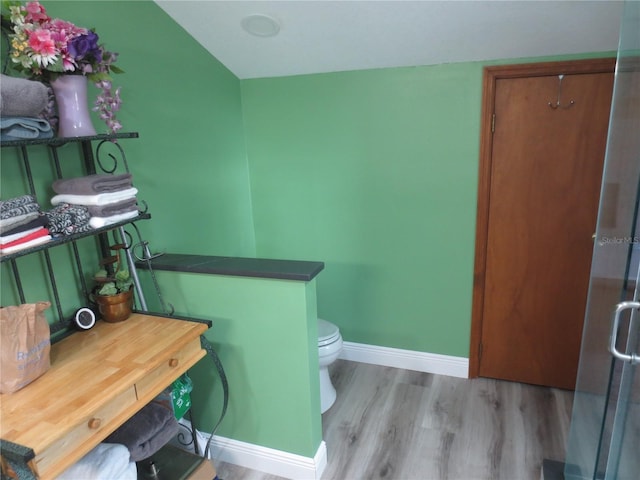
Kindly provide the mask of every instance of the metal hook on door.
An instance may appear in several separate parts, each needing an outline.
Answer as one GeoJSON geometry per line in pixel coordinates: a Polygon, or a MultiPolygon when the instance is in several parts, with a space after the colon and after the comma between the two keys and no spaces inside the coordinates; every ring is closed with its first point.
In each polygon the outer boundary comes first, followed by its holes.
{"type": "Polygon", "coordinates": [[[549,107],[550,107],[555,110],[556,109],[560,107],[560,108],[567,109],[574,105],[576,101],[572,100],[571,99],[568,105],[564,106],[561,105],[562,83],[564,76],[565,75],[562,74],[558,75],[559,80],[558,89],[557,99],[554,105],[552,102],[548,102],[549,107]]]}

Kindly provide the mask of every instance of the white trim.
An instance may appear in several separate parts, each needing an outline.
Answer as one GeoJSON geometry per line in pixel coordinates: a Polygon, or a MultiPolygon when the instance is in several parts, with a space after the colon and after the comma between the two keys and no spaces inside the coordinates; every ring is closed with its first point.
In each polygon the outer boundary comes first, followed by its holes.
{"type": "Polygon", "coordinates": [[[462,378],[468,378],[469,358],[459,357],[400,349],[348,342],[345,341],[339,359],[405,369],[462,378]]]}
{"type": "MultiPolygon", "coordinates": [[[[303,456],[214,435],[210,442],[208,456],[214,463],[223,462],[285,478],[305,480],[320,480],[327,465],[327,451],[325,441],[321,442],[313,458],[303,456]]],[[[205,451],[210,434],[197,430],[195,435],[200,453],[205,451]]],[[[182,445],[176,436],[170,443],[175,446],[191,452],[193,448],[192,445],[182,445]]],[[[182,417],[178,422],[191,431],[191,422],[182,417]]]]}
{"type": "MultiPolygon", "coordinates": [[[[320,480],[327,464],[327,451],[325,442],[321,441],[320,445],[314,457],[312,458],[256,445],[218,436],[211,438],[209,456],[215,462],[224,462],[259,471],[284,478],[306,480],[320,480]]],[[[205,438],[209,436],[204,433],[205,438]]]]}

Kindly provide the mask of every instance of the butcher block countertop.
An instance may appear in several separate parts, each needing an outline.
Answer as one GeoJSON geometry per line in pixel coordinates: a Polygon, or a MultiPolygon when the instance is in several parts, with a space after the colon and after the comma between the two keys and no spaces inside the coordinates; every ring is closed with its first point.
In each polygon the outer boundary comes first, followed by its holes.
{"type": "Polygon", "coordinates": [[[206,352],[201,348],[200,337],[208,328],[208,324],[138,313],[134,313],[128,320],[118,323],[99,322],[90,330],[76,333],[51,346],[51,367],[44,375],[15,393],[0,395],[0,438],[33,450],[36,458],[30,463],[34,473],[43,480],[52,479],[78,460],[203,357],[206,352]]]}

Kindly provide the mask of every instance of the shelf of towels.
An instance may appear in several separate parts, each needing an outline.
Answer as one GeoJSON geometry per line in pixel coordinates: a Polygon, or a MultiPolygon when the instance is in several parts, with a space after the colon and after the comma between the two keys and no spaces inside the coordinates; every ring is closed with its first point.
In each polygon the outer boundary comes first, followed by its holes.
{"type": "Polygon", "coordinates": [[[49,139],[54,136],[54,131],[50,122],[46,117],[48,106],[48,89],[43,83],[23,78],[19,78],[1,74],[0,79],[0,140],[49,139]]]}
{"type": "Polygon", "coordinates": [[[59,146],[70,142],[100,140],[112,140],[118,138],[138,138],[138,133],[101,134],[93,136],[68,138],[55,136],[55,115],[51,112],[48,88],[41,82],[0,74],[0,142],[3,146],[19,146],[43,144],[54,146],[59,146]]]}
{"type": "Polygon", "coordinates": [[[106,174],[96,174],[56,180],[51,186],[56,194],[51,200],[52,208],[48,210],[43,210],[34,195],[28,194],[0,201],[0,258],[4,260],[50,246],[50,242],[64,243],[83,236],[92,235],[130,222],[140,218],[151,218],[138,210],[137,190],[132,184],[132,177],[130,173],[116,175],[106,174]]]}

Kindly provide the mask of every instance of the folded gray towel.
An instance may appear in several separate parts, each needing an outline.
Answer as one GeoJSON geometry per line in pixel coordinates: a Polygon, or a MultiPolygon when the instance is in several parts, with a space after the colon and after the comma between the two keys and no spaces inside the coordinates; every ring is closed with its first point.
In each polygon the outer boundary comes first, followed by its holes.
{"type": "Polygon", "coordinates": [[[174,414],[170,391],[165,391],[145,406],[115,431],[105,439],[105,442],[123,444],[128,448],[133,461],[141,461],[154,454],[178,433],[179,425],[174,414]]]}
{"type": "Polygon", "coordinates": [[[135,197],[120,202],[102,205],[94,205],[88,206],[88,210],[92,217],[108,217],[122,214],[134,211],[137,211],[137,198],[135,197]]]}
{"type": "Polygon", "coordinates": [[[26,79],[13,77],[2,74],[0,76],[0,115],[5,116],[32,117],[37,117],[46,108],[48,100],[48,94],[47,87],[40,82],[30,80],[26,79]]]}
{"type": "Polygon", "coordinates": [[[60,179],[55,181],[52,185],[54,192],[58,194],[89,195],[104,193],[114,192],[131,188],[132,184],[132,175],[129,173],[115,175],[107,174],[96,174],[73,178],[60,179]]]}
{"type": "Polygon", "coordinates": [[[0,118],[0,140],[19,140],[43,138],[49,138],[53,137],[53,131],[48,121],[39,118],[23,117],[6,117],[4,116],[0,118]]]}

